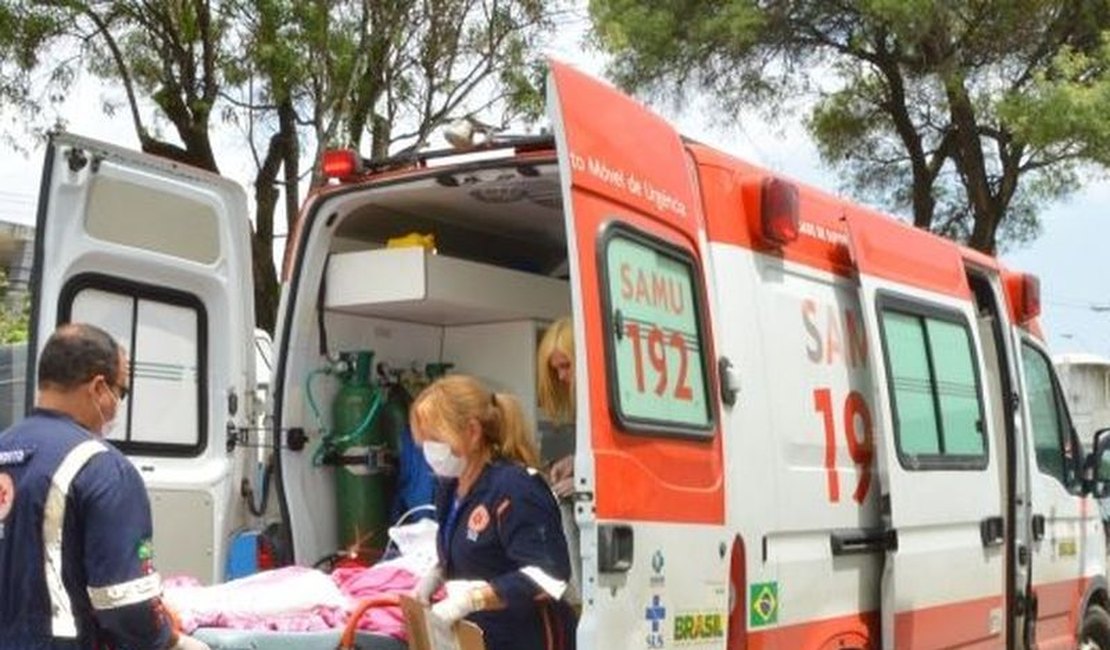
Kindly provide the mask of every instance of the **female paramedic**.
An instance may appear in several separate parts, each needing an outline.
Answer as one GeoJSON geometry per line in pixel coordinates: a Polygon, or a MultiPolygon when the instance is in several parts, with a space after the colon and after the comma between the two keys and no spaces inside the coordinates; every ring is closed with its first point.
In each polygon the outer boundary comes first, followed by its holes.
{"type": "Polygon", "coordinates": [[[551,463],[549,474],[553,490],[558,497],[565,498],[573,494],[574,440],[573,420],[574,416],[574,365],[574,346],[572,324],[569,317],[563,317],[550,325],[543,335],[537,350],[537,391],[539,406],[549,420],[551,425],[543,436],[544,455],[551,463]]]}
{"type": "Polygon", "coordinates": [[[412,596],[426,605],[442,584],[449,595],[431,607],[430,618],[433,626],[445,630],[464,617],[483,629],[487,650],[568,650],[574,648],[575,615],[563,598],[570,572],[567,547],[562,533],[559,510],[547,482],[532,468],[537,462],[536,444],[526,427],[519,402],[510,395],[492,393],[476,379],[456,374],[439,379],[417,396],[409,413],[413,434],[437,477],[438,567],[421,579],[412,596]]]}

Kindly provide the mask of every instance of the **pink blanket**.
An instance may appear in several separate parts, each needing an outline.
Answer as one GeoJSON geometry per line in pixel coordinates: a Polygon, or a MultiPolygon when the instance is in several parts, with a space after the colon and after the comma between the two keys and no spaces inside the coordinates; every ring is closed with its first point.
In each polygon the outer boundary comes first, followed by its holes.
{"type": "MultiPolygon", "coordinates": [[[[360,600],[387,593],[407,594],[414,588],[418,579],[410,572],[397,566],[384,562],[368,568],[337,568],[332,574],[332,578],[343,593],[356,600],[360,600]]],[[[373,607],[367,610],[358,623],[358,629],[388,635],[407,642],[403,613],[399,605],[373,607]]]]}
{"type": "Polygon", "coordinates": [[[188,633],[199,627],[210,627],[304,632],[325,630],[344,626],[352,603],[325,574],[315,570],[299,567],[286,567],[217,585],[203,586],[191,579],[169,579],[164,586],[164,601],[177,613],[184,631],[188,633]]]}
{"type": "MultiPolygon", "coordinates": [[[[392,593],[408,593],[416,584],[417,578],[407,570],[386,562],[367,568],[340,568],[330,576],[319,571],[300,567],[285,567],[217,585],[205,586],[190,578],[170,578],[165,581],[164,600],[178,615],[184,631],[189,633],[200,627],[267,630],[290,632],[312,632],[344,627],[360,601],[375,596],[392,593]]],[[[400,606],[373,606],[359,619],[359,629],[406,640],[403,615],[400,606]]]]}

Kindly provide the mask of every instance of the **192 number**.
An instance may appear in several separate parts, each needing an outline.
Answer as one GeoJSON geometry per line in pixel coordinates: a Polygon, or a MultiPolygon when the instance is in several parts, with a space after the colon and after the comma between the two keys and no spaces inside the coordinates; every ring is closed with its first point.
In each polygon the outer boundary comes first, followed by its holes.
{"type": "MultiPolygon", "coordinates": [[[[843,420],[844,434],[850,458],[858,467],[858,477],[855,491],[852,496],[857,503],[862,503],[867,495],[871,481],[874,452],[872,418],[865,399],[858,391],[851,391],[846,397],[843,407],[843,420]]],[[[839,475],[836,469],[836,436],[833,403],[830,388],[814,389],[814,408],[823,418],[825,433],[825,452],[824,461],[827,477],[827,490],[829,502],[835,503],[840,501],[839,475]]]]}
{"type": "Polygon", "coordinates": [[[690,402],[693,398],[693,392],[688,382],[688,352],[684,338],[680,332],[672,331],[669,336],[655,324],[645,331],[638,323],[628,322],[625,329],[633,345],[635,379],[638,392],[642,393],[646,391],[644,364],[645,355],[655,372],[656,380],[652,390],[657,396],[663,396],[667,391],[670,378],[668,363],[667,347],[671,347],[678,352],[678,362],[677,377],[674,383],[673,398],[690,402]]]}

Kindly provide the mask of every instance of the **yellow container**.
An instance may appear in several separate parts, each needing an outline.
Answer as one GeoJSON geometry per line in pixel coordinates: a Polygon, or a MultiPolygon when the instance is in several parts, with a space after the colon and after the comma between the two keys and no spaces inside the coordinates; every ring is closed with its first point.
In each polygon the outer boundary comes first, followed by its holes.
{"type": "Polygon", "coordinates": [[[429,253],[435,253],[435,238],[434,234],[423,234],[414,232],[401,236],[388,239],[385,247],[390,248],[422,247],[429,253]]]}

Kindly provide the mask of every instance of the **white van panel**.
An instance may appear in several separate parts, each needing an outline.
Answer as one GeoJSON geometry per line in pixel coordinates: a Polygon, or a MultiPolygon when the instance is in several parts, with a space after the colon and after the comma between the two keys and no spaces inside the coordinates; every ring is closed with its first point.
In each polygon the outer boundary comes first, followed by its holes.
{"type": "Polygon", "coordinates": [[[248,212],[243,188],[216,175],[173,162],[68,134],[51,135],[40,203],[34,276],[33,346],[35,355],[61,319],[81,319],[105,328],[119,339],[131,357],[132,393],[121,413],[114,438],[139,469],[149,489],[171,491],[183,498],[209,502],[208,510],[152,503],[155,520],[174,519],[193,534],[169,537],[156,551],[159,571],[168,575],[187,573],[207,583],[223,578],[223,556],[231,531],[232,509],[245,506],[238,496],[238,482],[250,454],[229,452],[227,431],[249,427],[247,401],[254,389],[252,333],[254,328],[248,212]]]}

